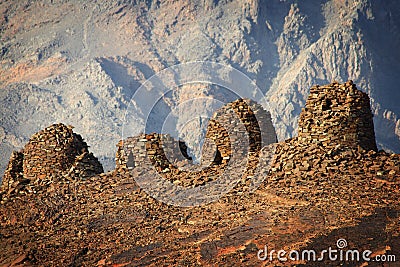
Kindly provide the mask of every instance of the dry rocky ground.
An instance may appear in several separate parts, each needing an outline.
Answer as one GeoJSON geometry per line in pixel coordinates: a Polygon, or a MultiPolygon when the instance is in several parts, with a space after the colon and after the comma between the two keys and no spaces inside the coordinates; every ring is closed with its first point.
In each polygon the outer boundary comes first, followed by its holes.
{"type": "MultiPolygon", "coordinates": [[[[92,1],[2,0],[0,4],[0,115],[0,154],[5,156],[0,158],[0,177],[6,168],[11,151],[21,149],[34,133],[56,122],[74,125],[76,131],[83,135],[106,171],[114,169],[115,140],[120,139],[124,116],[131,97],[145,81],[158,72],[173,65],[197,61],[209,61],[221,63],[236,68],[253,80],[267,97],[279,141],[297,136],[298,117],[313,84],[324,84],[334,80],[353,80],[371,96],[378,147],[400,154],[400,114],[398,80],[400,53],[400,2],[396,0],[377,1],[371,0],[322,0],[306,1],[258,0],[227,1],[205,0],[184,1],[168,0],[163,1],[149,0],[92,1]]],[[[185,131],[184,140],[190,148],[197,148],[198,135],[196,131],[198,125],[192,124],[185,131]]],[[[164,103],[167,108],[173,109],[187,100],[188,94],[177,94],[164,103]]],[[[204,94],[227,103],[233,100],[218,97],[211,88],[206,89],[202,86],[196,90],[198,94],[204,94]]],[[[138,103],[139,110],[136,116],[139,121],[146,106],[138,103]]],[[[191,115],[179,114],[178,123],[184,123],[191,115]]],[[[197,105],[198,109],[213,111],[207,106],[197,105]]],[[[166,109],[164,115],[170,112],[166,109]]]]}

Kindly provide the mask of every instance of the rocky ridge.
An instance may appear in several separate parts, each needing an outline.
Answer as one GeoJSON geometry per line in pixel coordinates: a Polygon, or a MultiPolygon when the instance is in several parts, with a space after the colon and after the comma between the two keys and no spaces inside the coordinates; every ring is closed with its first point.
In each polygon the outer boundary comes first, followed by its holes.
{"type": "MultiPolygon", "coordinates": [[[[303,111],[299,125],[303,130],[311,126],[309,133],[320,133],[311,138],[306,138],[307,133],[277,144],[274,160],[267,169],[262,161],[257,162],[265,179],[258,189],[251,193],[246,191],[246,183],[240,183],[226,195],[214,202],[199,207],[183,208],[164,204],[147,195],[135,182],[135,172],[117,171],[98,175],[84,180],[78,179],[69,181],[63,180],[49,184],[46,190],[13,197],[1,204],[1,241],[0,263],[6,266],[22,264],[52,266],[61,262],[66,265],[110,266],[115,265],[133,266],[142,265],[157,266],[161,264],[191,266],[239,265],[256,266],[267,264],[278,266],[318,266],[322,264],[329,266],[343,264],[337,261],[314,262],[310,261],[281,262],[276,259],[265,263],[257,259],[257,252],[266,245],[272,249],[314,249],[318,251],[334,246],[339,238],[347,239],[350,249],[371,250],[373,260],[378,254],[395,255],[400,251],[400,212],[399,208],[400,176],[400,155],[372,149],[366,150],[364,145],[374,148],[374,140],[364,138],[373,134],[369,115],[354,122],[364,122],[361,130],[369,135],[357,135],[358,127],[348,128],[348,121],[342,120],[343,124],[337,125],[334,117],[325,121],[325,125],[309,124],[310,112],[314,112],[314,119],[321,119],[331,112],[336,112],[340,118],[345,117],[355,118],[351,114],[370,114],[370,107],[359,103],[365,103],[365,95],[356,89],[354,84],[349,82],[342,85],[337,83],[313,88],[307,106],[303,111]],[[345,97],[351,95],[350,107],[361,107],[347,112],[348,102],[332,103],[331,110],[327,109],[326,101],[314,101],[345,97]],[[345,130],[357,137],[353,143],[346,143],[328,129],[345,130]],[[332,137],[332,143],[321,140],[332,137]]],[[[250,161],[250,167],[243,173],[236,172],[237,179],[248,180],[256,167],[255,161],[250,161]]],[[[131,169],[145,179],[157,175],[157,170],[141,172],[139,164],[131,169]]],[[[360,261],[345,264],[376,266],[381,264],[373,261],[367,263],[360,261]]],[[[260,160],[268,151],[267,146],[260,149],[260,160]]]]}

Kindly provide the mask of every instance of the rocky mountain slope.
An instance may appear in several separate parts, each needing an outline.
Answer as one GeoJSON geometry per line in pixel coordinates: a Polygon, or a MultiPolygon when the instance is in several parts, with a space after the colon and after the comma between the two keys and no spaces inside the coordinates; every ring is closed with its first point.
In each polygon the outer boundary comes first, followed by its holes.
{"type": "MultiPolygon", "coordinates": [[[[175,64],[199,60],[215,61],[230,65],[240,70],[254,80],[267,98],[275,127],[280,141],[296,135],[298,117],[311,85],[351,79],[371,96],[378,146],[389,151],[400,151],[399,89],[397,90],[400,54],[398,48],[400,44],[400,5],[398,1],[351,0],[291,1],[272,0],[224,1],[207,0],[203,1],[105,1],[101,2],[63,1],[8,1],[0,2],[0,87],[0,149],[1,155],[0,169],[4,170],[12,150],[23,146],[31,134],[53,123],[60,122],[74,125],[77,131],[84,135],[93,152],[98,156],[107,171],[114,167],[115,141],[120,139],[125,112],[131,97],[144,81],[159,71],[175,64]]],[[[190,147],[197,148],[199,135],[192,132],[199,126],[195,123],[187,129],[184,138],[190,147]]],[[[163,101],[167,112],[188,98],[184,93],[163,101]]],[[[193,89],[215,98],[215,90],[206,87],[193,89]]],[[[138,123],[145,119],[137,114],[138,123]]]]}

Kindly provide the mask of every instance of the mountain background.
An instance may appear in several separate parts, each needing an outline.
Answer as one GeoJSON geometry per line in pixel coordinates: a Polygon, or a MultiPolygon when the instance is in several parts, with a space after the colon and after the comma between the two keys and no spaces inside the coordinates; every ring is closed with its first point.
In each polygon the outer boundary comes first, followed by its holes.
{"type": "MultiPolygon", "coordinates": [[[[218,62],[233,66],[252,78],[268,99],[274,124],[279,141],[296,135],[298,117],[312,85],[353,80],[357,87],[370,95],[373,110],[377,142],[380,148],[400,154],[400,93],[398,80],[400,72],[400,1],[361,0],[291,1],[280,0],[256,1],[149,1],[8,1],[0,2],[0,173],[4,173],[11,151],[22,148],[32,134],[53,123],[61,122],[75,126],[74,131],[80,133],[107,170],[113,169],[117,142],[121,137],[124,115],[132,95],[150,77],[159,71],[175,64],[203,60],[218,62]]],[[[184,92],[161,100],[167,112],[187,98],[184,92]]],[[[200,93],[213,98],[214,88],[194,87],[200,93]]],[[[194,150],[199,136],[188,135],[184,139],[194,150]]],[[[138,122],[143,119],[138,113],[138,122]]]]}

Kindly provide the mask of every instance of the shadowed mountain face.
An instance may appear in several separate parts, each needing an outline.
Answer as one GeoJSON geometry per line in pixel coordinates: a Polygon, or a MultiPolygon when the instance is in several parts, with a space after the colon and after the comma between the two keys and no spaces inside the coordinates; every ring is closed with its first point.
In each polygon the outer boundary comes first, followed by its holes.
{"type": "MultiPolygon", "coordinates": [[[[314,84],[325,84],[333,80],[346,81],[350,79],[371,96],[378,147],[400,153],[400,108],[398,104],[400,92],[397,88],[400,54],[400,3],[396,1],[341,1],[337,0],[325,1],[206,1],[106,1],[99,3],[68,1],[1,1],[0,6],[0,110],[0,151],[3,156],[0,167],[3,172],[12,150],[23,146],[31,134],[55,122],[73,124],[108,170],[114,167],[113,159],[116,149],[115,145],[121,136],[122,122],[130,99],[144,81],[159,71],[175,64],[201,60],[221,62],[237,68],[253,79],[267,97],[274,125],[280,140],[296,135],[298,117],[307,97],[309,88],[314,84]]],[[[161,98],[158,112],[166,114],[189,97],[184,92],[161,98]]],[[[199,134],[193,134],[197,124],[185,127],[184,138],[189,147],[199,144],[199,134]]],[[[217,99],[215,88],[194,86],[190,89],[217,99]]],[[[173,120],[179,125],[193,114],[175,114],[173,120]]],[[[145,119],[138,111],[136,124],[140,124],[145,119]]],[[[212,108],[208,107],[203,107],[212,115],[212,108]]],[[[134,103],[140,109],[145,103],[134,103]]]]}

